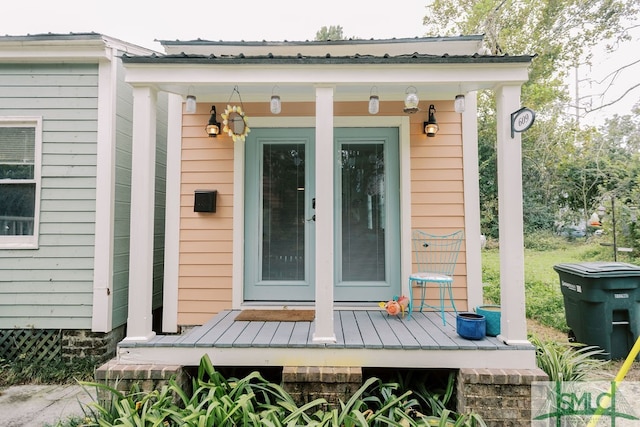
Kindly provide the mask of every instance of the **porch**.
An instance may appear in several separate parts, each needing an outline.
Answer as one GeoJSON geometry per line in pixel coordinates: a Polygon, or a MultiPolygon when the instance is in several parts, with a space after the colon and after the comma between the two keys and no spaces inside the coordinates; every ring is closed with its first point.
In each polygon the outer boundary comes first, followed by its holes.
{"type": "Polygon", "coordinates": [[[242,310],[227,310],[216,315],[205,324],[180,335],[157,335],[147,341],[123,341],[118,345],[117,364],[143,364],[197,366],[202,356],[207,353],[216,366],[330,366],[437,368],[532,369],[536,367],[534,347],[526,342],[509,346],[494,336],[475,341],[461,338],[456,332],[454,313],[447,313],[447,324],[443,326],[439,312],[413,312],[411,319],[390,317],[380,309],[357,310],[333,310],[333,321],[336,338],[335,343],[323,343],[312,340],[316,322],[238,321],[234,320],[242,310]]]}

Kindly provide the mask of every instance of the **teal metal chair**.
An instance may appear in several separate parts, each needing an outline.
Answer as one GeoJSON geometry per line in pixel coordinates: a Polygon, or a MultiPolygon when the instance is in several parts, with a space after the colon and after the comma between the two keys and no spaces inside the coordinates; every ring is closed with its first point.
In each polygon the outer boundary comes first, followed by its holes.
{"type": "Polygon", "coordinates": [[[412,234],[412,244],[417,270],[409,276],[409,319],[415,305],[413,301],[414,287],[420,288],[420,312],[425,307],[432,309],[439,310],[441,314],[443,325],[446,325],[445,310],[451,308],[457,314],[452,290],[453,276],[455,267],[463,238],[462,230],[446,235],[434,235],[415,229],[412,234]],[[439,299],[439,305],[430,305],[425,302],[428,284],[432,284],[438,287],[439,299]],[[444,302],[448,297],[448,303],[444,302]]]}

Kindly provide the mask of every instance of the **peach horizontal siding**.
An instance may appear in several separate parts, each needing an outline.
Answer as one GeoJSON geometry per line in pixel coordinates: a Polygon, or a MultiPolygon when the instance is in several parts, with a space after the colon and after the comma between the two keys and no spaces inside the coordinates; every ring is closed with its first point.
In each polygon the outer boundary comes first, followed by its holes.
{"type": "MultiPolygon", "coordinates": [[[[453,102],[434,102],[439,130],[436,137],[428,138],[423,131],[424,114],[417,114],[411,117],[410,137],[411,141],[411,230],[419,229],[432,234],[447,234],[464,228],[464,193],[461,124],[460,114],[453,112],[453,102]]],[[[467,289],[465,256],[463,244],[455,271],[453,290],[457,310],[467,310],[467,289]]],[[[432,305],[436,304],[438,298],[437,289],[433,287],[427,291],[427,302],[432,305]]],[[[412,258],[412,267],[416,268],[412,258]]],[[[414,297],[419,294],[414,290],[414,297]]]]}
{"type": "Polygon", "coordinates": [[[196,114],[183,115],[180,213],[180,251],[178,305],[178,325],[193,325],[205,323],[213,314],[231,306],[233,182],[233,142],[228,138],[208,138],[203,129],[209,118],[209,106],[199,105],[196,114]],[[218,190],[216,213],[197,213],[193,211],[195,190],[218,190]]]}
{"type": "MultiPolygon", "coordinates": [[[[179,325],[194,325],[203,324],[219,311],[231,308],[232,289],[233,143],[229,137],[222,135],[216,138],[208,138],[203,129],[209,118],[210,104],[199,104],[196,113],[183,115],[180,251],[178,321],[179,325]],[[193,213],[194,191],[201,189],[214,189],[218,191],[216,214],[193,213]]],[[[411,196],[412,228],[434,233],[448,233],[464,227],[464,207],[461,130],[460,114],[453,112],[453,102],[433,102],[437,110],[436,116],[440,129],[435,138],[427,138],[422,129],[427,111],[410,116],[411,196]]],[[[460,254],[454,285],[454,293],[459,309],[467,309],[466,272],[464,253],[460,254]]],[[[314,117],[316,106],[312,103],[283,103],[281,116],[314,117]]],[[[347,102],[334,105],[335,116],[361,116],[366,114],[367,104],[363,102],[347,102]]],[[[267,103],[245,103],[246,117],[271,116],[267,103]]],[[[403,104],[381,102],[379,115],[397,116],[403,104]]],[[[432,303],[435,294],[429,293],[429,297],[432,303]]]]}

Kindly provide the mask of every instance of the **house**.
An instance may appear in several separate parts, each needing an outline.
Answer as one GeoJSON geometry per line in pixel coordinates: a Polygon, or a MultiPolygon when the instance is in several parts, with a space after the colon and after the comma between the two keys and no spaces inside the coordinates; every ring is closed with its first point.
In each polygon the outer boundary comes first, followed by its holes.
{"type": "MultiPolygon", "coordinates": [[[[89,355],[101,360],[114,356],[116,343],[124,337],[128,312],[130,203],[133,99],[131,86],[124,82],[123,54],[150,55],[153,51],[96,33],[0,36],[0,358],[11,359],[20,355],[48,361],[89,355]]],[[[164,211],[164,166],[166,162],[166,101],[161,97],[157,105],[158,129],[156,142],[157,185],[154,191],[158,205],[153,208],[162,226],[164,211]]],[[[154,260],[153,287],[153,309],[160,307],[162,290],[163,227],[150,237],[157,243],[151,256],[154,260]]]]}
{"type": "MultiPolygon", "coordinates": [[[[467,311],[482,303],[477,157],[477,90],[494,90],[497,101],[497,120],[501,250],[502,286],[502,342],[510,346],[527,345],[524,306],[521,177],[519,133],[512,131],[511,117],[520,107],[520,94],[532,56],[483,55],[482,36],[407,39],[291,42],[162,41],[166,55],[124,55],[127,82],[134,88],[133,157],[131,252],[139,256],[130,273],[130,297],[146,305],[129,306],[129,324],[119,357],[134,364],[150,360],[184,364],[194,363],[195,352],[183,358],[175,348],[156,353],[144,343],[171,342],[154,336],[151,313],[152,269],[153,180],[149,178],[154,166],[156,94],[169,93],[166,235],[163,331],[173,333],[204,324],[223,311],[250,308],[313,308],[316,317],[308,338],[312,344],[336,343],[336,315],[341,310],[359,310],[408,291],[406,279],[412,269],[411,232],[415,228],[443,234],[462,229],[466,237],[455,274],[454,293],[458,309],[467,311]],[[425,125],[432,113],[440,128],[435,136],[425,135],[425,125]],[[462,114],[454,110],[454,98],[463,93],[467,106],[462,114]],[[378,95],[379,111],[368,111],[371,96],[378,95]],[[219,135],[204,128],[222,121],[219,135]],[[206,200],[213,207],[206,213],[198,206],[206,200]],[[280,105],[271,106],[271,97],[279,97],[280,105]]],[[[492,363],[490,358],[483,359],[483,367],[514,365],[535,366],[532,347],[515,358],[506,351],[492,354],[503,356],[492,363]]],[[[274,357],[275,363],[299,363],[301,359],[288,348],[274,357]]],[[[469,356],[444,358],[454,367],[469,362],[469,356]]],[[[216,360],[239,361],[238,350],[216,360]]],[[[255,363],[251,354],[250,349],[243,363],[255,363]]]]}
{"type": "MultiPolygon", "coordinates": [[[[488,397],[503,403],[521,396],[498,387],[525,387],[541,375],[535,364],[535,350],[527,340],[525,315],[520,132],[514,132],[512,115],[520,109],[520,93],[533,57],[486,54],[481,36],[311,42],[162,41],[165,54],[152,53],[96,34],[0,38],[0,71],[36,83],[40,77],[31,70],[93,70],[93,79],[52,104],[75,103],[76,107],[55,111],[40,94],[47,84],[17,89],[0,85],[0,110],[9,126],[34,128],[33,175],[27,183],[37,193],[32,232],[9,236],[1,253],[2,328],[71,328],[121,337],[116,358],[96,371],[98,379],[139,378],[142,370],[152,377],[196,365],[205,353],[218,365],[283,367],[283,381],[313,382],[331,369],[374,367],[442,368],[459,370],[458,391],[463,399],[470,383],[484,385],[488,397]],[[419,229],[439,234],[462,230],[465,236],[455,273],[453,293],[459,311],[471,310],[482,302],[477,138],[477,93],[485,89],[495,94],[501,254],[501,335],[474,342],[457,337],[452,312],[443,326],[438,313],[426,312],[408,319],[386,318],[377,303],[410,292],[407,279],[412,269],[411,231],[419,229]],[[314,311],[314,321],[276,322],[236,320],[240,312],[259,308],[314,311]],[[456,95],[463,95],[465,110],[455,106],[456,95]],[[24,90],[24,100],[13,99],[24,90]]],[[[5,221],[28,221],[29,213],[0,212],[5,221]]],[[[0,182],[4,191],[17,183],[5,177],[0,182]]],[[[57,83],[49,97],[67,92],[57,83]]],[[[490,408],[489,401],[476,400],[476,407],[490,408]]],[[[13,152],[5,163],[20,161],[13,152]]],[[[88,79],[68,78],[72,85],[88,79]]],[[[438,299],[431,289],[427,299],[438,299]]]]}

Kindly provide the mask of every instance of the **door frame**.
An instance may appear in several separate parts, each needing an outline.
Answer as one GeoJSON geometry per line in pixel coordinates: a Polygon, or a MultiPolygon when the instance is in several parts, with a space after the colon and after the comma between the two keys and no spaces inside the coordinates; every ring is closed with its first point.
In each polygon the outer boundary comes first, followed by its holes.
{"type": "MultiPolygon", "coordinates": [[[[358,117],[334,117],[334,128],[363,127],[397,127],[399,140],[400,196],[400,210],[401,284],[403,293],[409,292],[404,278],[408,276],[411,269],[411,251],[410,242],[411,224],[410,145],[410,121],[408,116],[385,116],[379,117],[362,116],[358,117]]],[[[234,145],[233,243],[233,249],[232,308],[239,309],[246,305],[256,308],[262,305],[269,307],[280,305],[292,305],[286,302],[282,304],[268,302],[260,303],[252,302],[244,303],[244,246],[245,208],[244,204],[245,174],[245,142],[237,141],[234,145]]],[[[252,127],[260,128],[315,127],[315,117],[250,117],[248,121],[252,127]]],[[[358,305],[351,303],[340,303],[341,306],[358,305]]]]}
{"type": "Polygon", "coordinates": [[[244,253],[244,298],[251,296],[251,302],[286,301],[290,304],[307,303],[315,299],[315,223],[309,221],[315,210],[311,205],[315,195],[315,128],[260,128],[253,126],[251,134],[246,138],[247,144],[256,144],[253,148],[247,150],[245,144],[245,162],[249,162],[249,167],[245,169],[245,190],[245,208],[249,209],[248,220],[244,221],[245,228],[244,253]],[[263,248],[264,218],[263,204],[264,200],[263,174],[265,166],[263,162],[265,147],[278,147],[295,144],[304,146],[304,188],[303,197],[304,212],[302,216],[304,235],[304,277],[295,279],[264,279],[262,271],[264,247],[263,248]]]}

